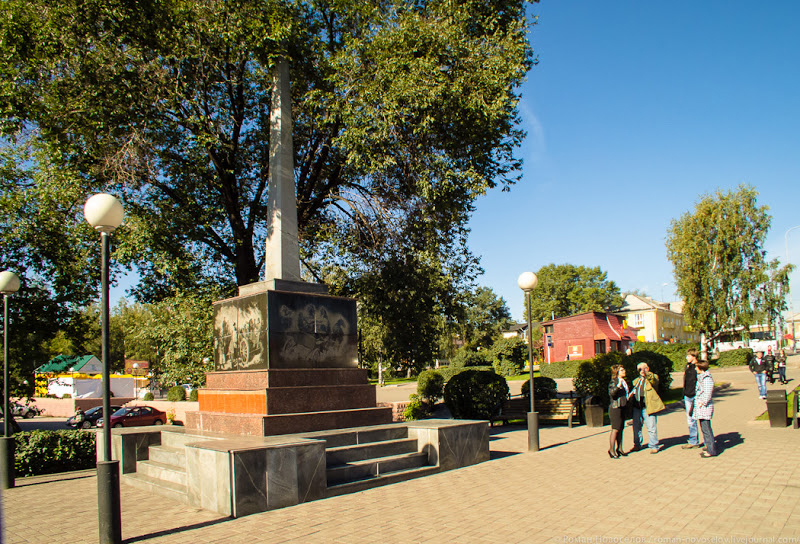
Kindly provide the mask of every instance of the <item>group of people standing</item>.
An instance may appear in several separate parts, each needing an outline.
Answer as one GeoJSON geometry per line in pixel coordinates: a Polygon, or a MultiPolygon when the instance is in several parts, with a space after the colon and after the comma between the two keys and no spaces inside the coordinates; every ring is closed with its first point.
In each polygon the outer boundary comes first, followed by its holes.
{"type": "MultiPolygon", "coordinates": [[[[621,365],[614,365],[611,369],[612,376],[609,385],[611,429],[608,454],[613,460],[628,455],[622,446],[623,431],[626,418],[629,413],[632,417],[634,446],[631,452],[642,450],[643,438],[642,428],[646,426],[648,434],[648,448],[651,454],[657,454],[662,448],[657,436],[657,414],[666,408],[657,391],[659,379],[657,375],[651,372],[647,363],[642,362],[637,365],[638,376],[630,388],[626,380],[626,369],[621,365]]],[[[684,375],[684,405],[686,409],[689,432],[689,440],[682,449],[700,448],[698,426],[703,435],[704,445],[701,457],[713,457],[717,455],[711,421],[714,412],[713,399],[714,381],[709,371],[708,362],[698,360],[696,349],[689,349],[686,356],[687,364],[684,375]]]]}
{"type": "Polygon", "coordinates": [[[776,368],[778,372],[778,378],[781,384],[787,384],[788,382],[786,375],[786,354],[784,349],[779,350],[778,355],[773,355],[771,346],[768,345],[766,354],[762,351],[758,351],[749,363],[749,369],[754,374],[758,388],[760,399],[766,399],[766,383],[774,383],[775,379],[774,375],[776,368]]]}

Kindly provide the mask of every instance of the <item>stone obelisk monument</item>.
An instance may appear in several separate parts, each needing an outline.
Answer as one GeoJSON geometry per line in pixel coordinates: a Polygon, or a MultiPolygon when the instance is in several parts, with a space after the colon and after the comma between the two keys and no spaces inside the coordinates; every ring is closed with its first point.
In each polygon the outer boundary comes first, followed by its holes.
{"type": "Polygon", "coordinates": [[[391,423],[391,408],[377,408],[375,387],[368,383],[367,370],[357,368],[357,319],[355,299],[328,296],[325,285],[303,282],[300,273],[296,196],[294,177],[289,63],[282,59],[276,65],[271,93],[268,225],[266,248],[265,281],[239,287],[239,296],[216,302],[214,312],[215,371],[207,374],[207,387],[198,391],[199,411],[187,413],[186,429],[262,436],[391,423]]]}
{"type": "Polygon", "coordinates": [[[266,245],[265,279],[269,281],[274,279],[296,281],[300,281],[299,249],[293,157],[292,118],[288,63],[282,59],[277,63],[274,75],[271,102],[270,127],[270,153],[268,199],[268,210],[269,218],[266,245]]]}

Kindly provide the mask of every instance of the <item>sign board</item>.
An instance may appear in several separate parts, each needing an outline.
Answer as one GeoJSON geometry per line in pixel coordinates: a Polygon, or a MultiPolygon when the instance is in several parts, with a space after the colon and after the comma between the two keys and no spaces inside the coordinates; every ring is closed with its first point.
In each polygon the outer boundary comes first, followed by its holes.
{"type": "Polygon", "coordinates": [[[567,348],[567,353],[570,359],[575,358],[583,358],[583,345],[569,345],[567,348]]]}

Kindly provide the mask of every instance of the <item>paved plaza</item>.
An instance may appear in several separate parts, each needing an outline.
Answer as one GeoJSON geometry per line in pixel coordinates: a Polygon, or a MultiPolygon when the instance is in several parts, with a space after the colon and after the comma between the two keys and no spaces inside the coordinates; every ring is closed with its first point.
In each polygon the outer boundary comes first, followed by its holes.
{"type": "MultiPolygon", "coordinates": [[[[765,409],[749,371],[741,369],[714,370],[715,381],[731,384],[717,396],[713,427],[722,449],[719,458],[701,459],[697,450],[680,449],[687,437],[684,411],[673,409],[658,418],[658,431],[665,450],[654,456],[643,450],[616,461],[607,456],[609,426],[601,428],[550,426],[540,429],[541,452],[526,453],[527,430],[517,426],[494,427],[491,444],[492,460],[479,465],[401,483],[237,519],[225,518],[122,485],[122,523],[125,543],[201,543],[250,544],[256,542],[429,543],[600,542],[800,542],[800,430],[769,428],[768,423],[752,421],[765,409]]],[[[34,543],[97,543],[97,503],[94,470],[80,473],[17,479],[18,487],[2,492],[6,543],[34,543]]],[[[790,386],[795,386],[800,375],[800,355],[790,359],[790,386]]],[[[631,429],[625,428],[625,449],[632,447],[631,429]]]]}

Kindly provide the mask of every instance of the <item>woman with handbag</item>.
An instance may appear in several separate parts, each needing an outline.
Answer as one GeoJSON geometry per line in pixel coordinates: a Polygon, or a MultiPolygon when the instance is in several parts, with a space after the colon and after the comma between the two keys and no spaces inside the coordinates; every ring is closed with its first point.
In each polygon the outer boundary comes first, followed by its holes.
{"type": "Polygon", "coordinates": [[[613,459],[617,459],[621,456],[627,455],[622,447],[624,425],[625,421],[625,411],[629,394],[629,388],[625,380],[626,374],[625,368],[621,365],[615,365],[611,367],[612,376],[609,385],[609,395],[611,400],[609,408],[609,413],[611,424],[611,428],[608,455],[613,459]]]}

